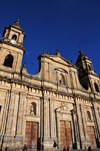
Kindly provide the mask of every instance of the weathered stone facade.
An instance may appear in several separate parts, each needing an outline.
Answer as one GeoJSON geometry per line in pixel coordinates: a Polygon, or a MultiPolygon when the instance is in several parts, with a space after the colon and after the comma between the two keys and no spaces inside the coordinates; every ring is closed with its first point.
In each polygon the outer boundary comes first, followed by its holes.
{"type": "Polygon", "coordinates": [[[100,147],[100,82],[99,77],[94,70],[92,66],[92,62],[80,49],[80,54],[77,59],[76,66],[71,62],[62,57],[58,49],[56,55],[52,55],[44,53],[38,57],[40,65],[39,69],[41,69],[37,75],[30,75],[27,71],[26,64],[25,62],[21,71],[22,58],[26,50],[23,46],[23,41],[25,34],[23,30],[20,26],[19,21],[16,21],[15,24],[5,27],[5,29],[2,40],[0,40],[0,54],[1,58],[0,61],[0,147],[3,151],[5,147],[8,147],[8,150],[17,150],[21,151],[25,143],[30,148],[36,148],[40,149],[42,140],[44,143],[44,150],[52,150],[53,146],[53,141],[56,140],[59,149],[65,146],[67,147],[69,145],[71,148],[82,149],[88,148],[89,144],[90,145],[95,148],[100,147]]]}

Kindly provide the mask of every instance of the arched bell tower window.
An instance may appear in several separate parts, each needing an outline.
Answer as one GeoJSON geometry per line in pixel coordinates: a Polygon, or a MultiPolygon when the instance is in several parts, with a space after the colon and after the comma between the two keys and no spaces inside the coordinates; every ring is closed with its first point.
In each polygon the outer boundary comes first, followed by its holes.
{"type": "Polygon", "coordinates": [[[36,115],[36,104],[37,103],[33,102],[31,103],[30,112],[31,115],[36,115]]]}
{"type": "Polygon", "coordinates": [[[10,54],[8,55],[7,55],[4,62],[4,66],[6,66],[12,68],[13,61],[14,59],[12,55],[10,54]]]}
{"type": "Polygon", "coordinates": [[[91,66],[89,65],[88,64],[88,69],[91,70],[91,66]]]}
{"type": "Polygon", "coordinates": [[[95,82],[94,84],[96,92],[99,92],[99,89],[97,84],[95,82]]]}
{"type": "Polygon", "coordinates": [[[14,34],[12,37],[13,40],[16,40],[17,38],[18,37],[14,34]]]}
{"type": "Polygon", "coordinates": [[[85,90],[88,90],[88,84],[84,84],[82,85],[85,90]]]}

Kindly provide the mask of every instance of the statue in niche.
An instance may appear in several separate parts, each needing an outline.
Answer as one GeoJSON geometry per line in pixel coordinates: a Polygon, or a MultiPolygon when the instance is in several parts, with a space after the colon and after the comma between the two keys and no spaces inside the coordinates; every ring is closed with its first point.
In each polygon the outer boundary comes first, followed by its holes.
{"type": "Polygon", "coordinates": [[[90,121],[91,121],[91,115],[89,111],[87,111],[87,120],[90,121]]]}
{"type": "Polygon", "coordinates": [[[65,84],[64,79],[64,77],[61,73],[59,76],[59,84],[63,84],[64,85],[65,84]]]}
{"type": "Polygon", "coordinates": [[[68,111],[68,107],[64,106],[63,107],[63,111],[68,111]]]}
{"type": "Polygon", "coordinates": [[[32,103],[30,109],[30,114],[33,115],[34,115],[34,105],[32,103]]]}

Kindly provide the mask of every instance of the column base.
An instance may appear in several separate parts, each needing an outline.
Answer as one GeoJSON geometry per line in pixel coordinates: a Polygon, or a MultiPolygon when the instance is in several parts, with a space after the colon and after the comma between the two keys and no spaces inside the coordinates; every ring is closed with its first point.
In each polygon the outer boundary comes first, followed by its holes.
{"type": "Polygon", "coordinates": [[[76,144],[76,148],[79,149],[80,149],[80,142],[77,142],[76,144]]]}
{"type": "Polygon", "coordinates": [[[24,145],[23,142],[23,136],[21,135],[16,135],[16,136],[9,134],[5,134],[4,138],[3,139],[2,151],[5,150],[5,147],[9,148],[8,149],[8,151],[14,151],[12,150],[17,151],[22,151],[24,145]]]}
{"type": "Polygon", "coordinates": [[[48,137],[44,137],[43,141],[44,139],[44,151],[52,151],[53,150],[53,146],[54,140],[55,140],[57,144],[57,138],[55,137],[52,138],[48,137]]]}

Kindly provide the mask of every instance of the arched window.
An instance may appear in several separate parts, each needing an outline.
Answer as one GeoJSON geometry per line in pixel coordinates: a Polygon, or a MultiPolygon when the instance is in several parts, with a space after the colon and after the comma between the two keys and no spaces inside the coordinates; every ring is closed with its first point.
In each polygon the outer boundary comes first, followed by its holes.
{"type": "Polygon", "coordinates": [[[30,112],[31,115],[36,115],[36,104],[37,103],[33,102],[31,103],[30,112]]]}
{"type": "Polygon", "coordinates": [[[90,111],[87,111],[87,120],[91,121],[91,116],[90,111]]]}
{"type": "Polygon", "coordinates": [[[13,61],[14,59],[12,55],[10,54],[8,55],[7,55],[4,62],[4,66],[11,67],[12,68],[13,61]]]}
{"type": "Polygon", "coordinates": [[[65,80],[63,75],[61,73],[59,76],[59,84],[61,84],[65,85],[65,80]]]}
{"type": "Polygon", "coordinates": [[[81,72],[83,72],[84,71],[83,66],[81,66],[80,71],[81,72]]]}
{"type": "Polygon", "coordinates": [[[12,39],[16,40],[17,38],[18,37],[14,34],[12,37],[12,39]]]}
{"type": "Polygon", "coordinates": [[[85,90],[88,90],[88,84],[84,84],[82,85],[85,90]]]}
{"type": "Polygon", "coordinates": [[[88,64],[88,69],[91,70],[91,66],[89,65],[88,64]]]}
{"type": "Polygon", "coordinates": [[[99,92],[99,89],[97,84],[95,82],[94,84],[96,92],[99,92]]]}

